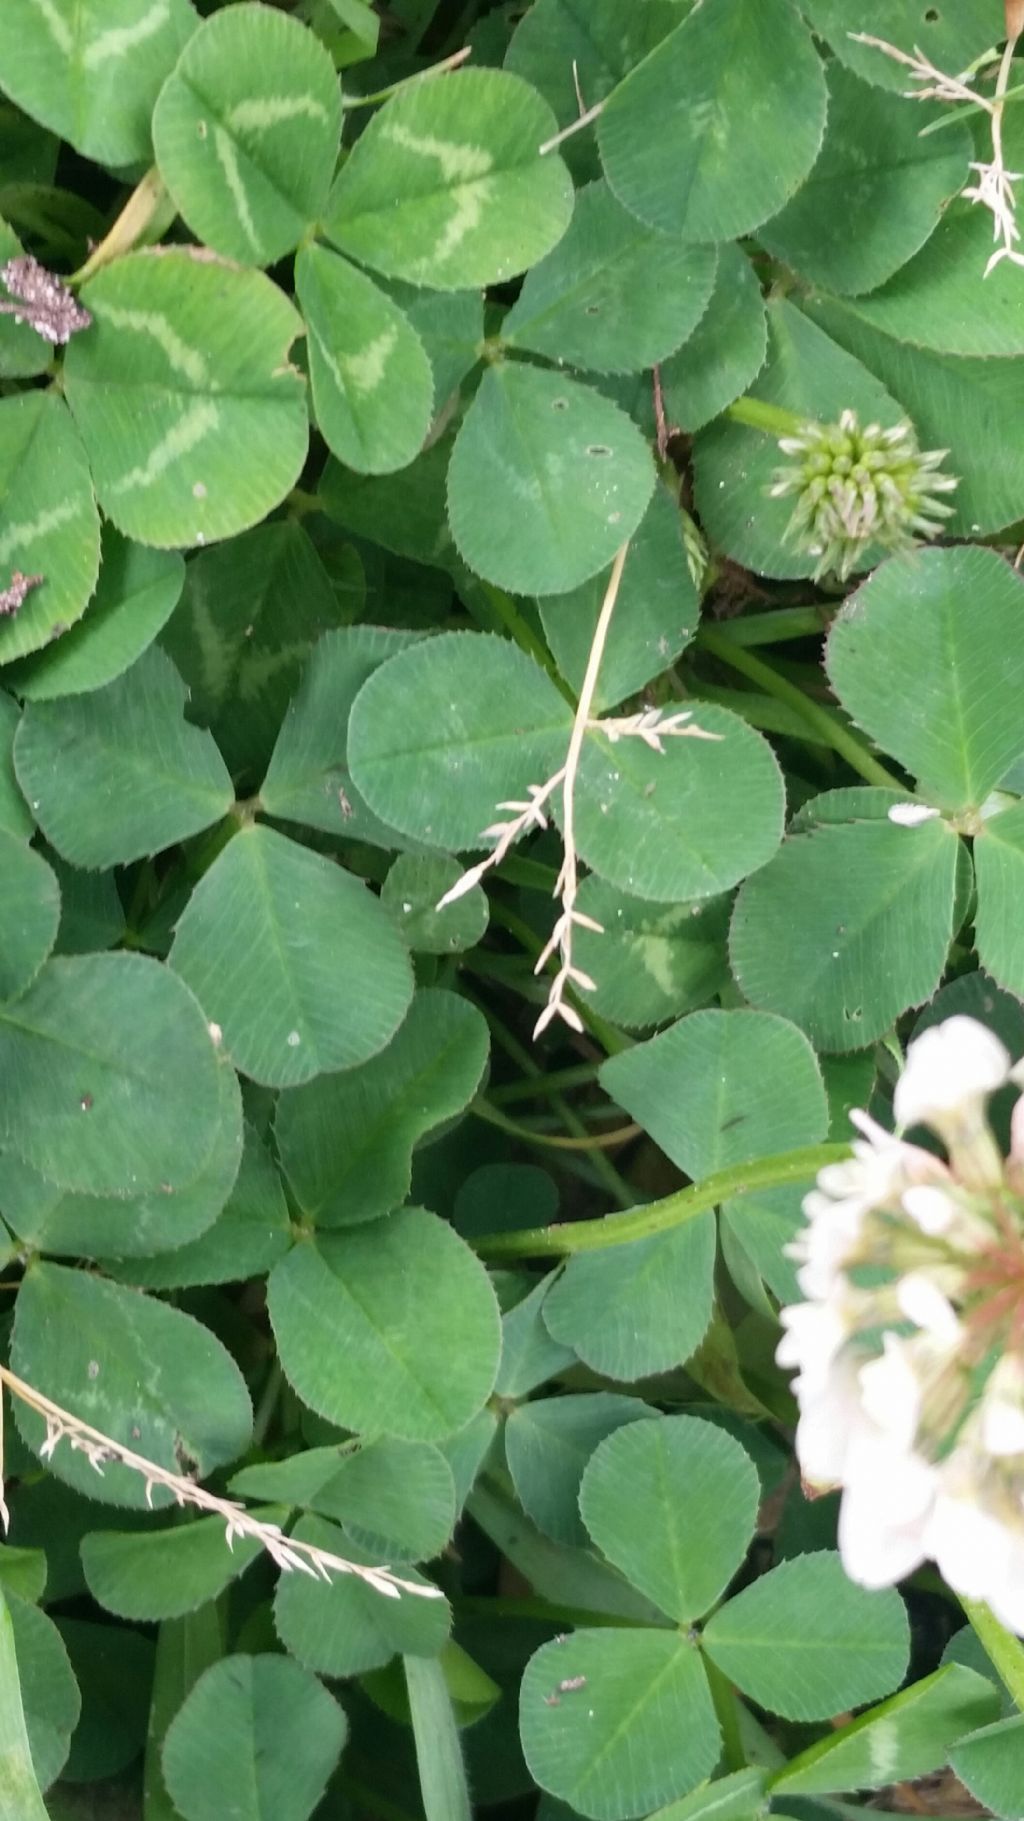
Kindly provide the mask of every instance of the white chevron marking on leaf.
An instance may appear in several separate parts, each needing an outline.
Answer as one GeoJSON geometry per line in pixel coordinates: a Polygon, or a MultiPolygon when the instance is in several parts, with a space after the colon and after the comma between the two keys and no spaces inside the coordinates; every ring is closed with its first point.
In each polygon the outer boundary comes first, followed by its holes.
{"type": "Polygon", "coordinates": [[[383,134],[400,146],[418,156],[436,159],[446,183],[470,182],[485,176],[493,169],[493,155],[484,148],[455,142],[449,142],[430,135],[416,135],[397,122],[387,124],[383,134]]]}
{"type": "Polygon", "coordinates": [[[326,119],[326,113],[322,103],[314,96],[304,93],[291,96],[269,96],[249,98],[236,104],[226,116],[226,124],[231,131],[260,133],[274,126],[302,117],[313,119],[326,119]]]}
{"type": "Polygon", "coordinates": [[[221,126],[217,125],[214,130],[215,149],[243,231],[254,249],[258,249],[259,243],[246,189],[242,177],[234,144],[230,136],[221,126]]]}
{"type": "Polygon", "coordinates": [[[171,368],[197,387],[204,387],[210,383],[207,362],[199,350],[193,348],[183,340],[163,313],[131,309],[111,304],[104,304],[101,319],[113,327],[147,335],[157,342],[166,356],[171,368]]]}
{"type": "Polygon", "coordinates": [[[133,25],[121,28],[112,28],[102,33],[85,48],[82,57],[83,68],[94,69],[122,58],[139,45],[159,34],[171,16],[168,0],[154,0],[154,5],[133,25]]]}
{"type": "Polygon", "coordinates": [[[67,56],[71,55],[74,43],[73,35],[67,22],[58,10],[53,0],[32,0],[32,4],[37,8],[58,48],[67,56]]]}
{"type": "Polygon", "coordinates": [[[457,206],[431,256],[422,263],[426,266],[440,261],[450,256],[470,232],[478,226],[492,187],[488,181],[479,180],[470,188],[459,191],[457,206]]]}
{"type": "Polygon", "coordinates": [[[192,451],[219,422],[220,415],[217,407],[211,400],[196,400],[179,420],[152,450],[145,464],[135,468],[114,485],[113,492],[120,494],[150,487],[176,462],[192,451]]]}
{"type": "Polygon", "coordinates": [[[66,501],[38,514],[35,519],[9,525],[0,536],[0,565],[6,564],[15,551],[29,550],[39,539],[78,516],[79,504],[72,501],[66,501]]]}
{"type": "Polygon", "coordinates": [[[392,326],[380,334],[360,353],[342,357],[340,361],[341,370],[350,387],[359,394],[368,394],[376,390],[383,381],[388,360],[398,340],[398,330],[392,326]]]}

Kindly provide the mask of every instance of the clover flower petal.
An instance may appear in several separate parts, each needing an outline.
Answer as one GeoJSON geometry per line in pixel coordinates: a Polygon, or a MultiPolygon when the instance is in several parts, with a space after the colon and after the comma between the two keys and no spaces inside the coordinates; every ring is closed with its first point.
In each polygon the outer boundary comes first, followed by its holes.
{"type": "Polygon", "coordinates": [[[909,1046],[906,1065],[897,1083],[894,1098],[894,1112],[901,1127],[928,1123],[941,1133],[941,1123],[951,1115],[958,1116],[965,1106],[981,1106],[989,1094],[1003,1086],[1009,1077],[1010,1057],[1001,1041],[977,1021],[965,1016],[955,1016],[926,1031],[909,1046]]]}
{"type": "Polygon", "coordinates": [[[985,1601],[1004,1623],[1024,1634],[1024,1191],[1015,1174],[1020,1159],[1002,1159],[987,1120],[987,1098],[1009,1080],[1024,1085],[999,1039],[969,1018],[953,1018],[927,1032],[912,1046],[894,1095],[900,1123],[927,1123],[946,1143],[948,1162],[892,1134],[862,1112],[850,1115],[859,1134],[849,1162],[824,1169],[804,1205],[806,1225],[789,1248],[806,1301],[783,1311],[778,1363],[798,1369],[792,1386],[800,1409],[795,1448],[808,1483],[841,1488],[840,1549],[850,1577],[871,1588],[891,1584],[932,1558],[951,1587],[966,1597],[985,1601]]]}

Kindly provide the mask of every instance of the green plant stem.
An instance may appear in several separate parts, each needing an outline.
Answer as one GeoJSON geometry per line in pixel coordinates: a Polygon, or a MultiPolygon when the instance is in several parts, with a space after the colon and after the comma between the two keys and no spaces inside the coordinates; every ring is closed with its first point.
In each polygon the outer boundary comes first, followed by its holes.
{"type": "Polygon", "coordinates": [[[276,1356],[270,1365],[254,1416],[251,1444],[252,1448],[261,1448],[264,1444],[284,1386],[284,1374],[276,1356]]]}
{"type": "Polygon", "coordinates": [[[553,899],[558,869],[512,851],[502,863],[501,875],[502,881],[553,899]]]}
{"type": "Polygon", "coordinates": [[[368,1814],[379,1817],[379,1821],[416,1821],[416,1816],[410,1811],[399,1806],[343,1769],[338,1774],[337,1780],[340,1789],[349,1794],[362,1805],[368,1814]]]}
{"type": "Polygon", "coordinates": [[[576,699],[570,687],[561,676],[545,643],[530,624],[513,597],[501,589],[485,581],[480,582],[481,591],[503,625],[519,648],[541,666],[570,706],[575,709],[576,699]]]}
{"type": "Polygon", "coordinates": [[[292,490],[283,503],[290,516],[299,519],[311,513],[317,513],[329,516],[324,503],[319,496],[297,487],[292,490]]]}
{"type": "MultiPolygon", "coordinates": [[[[578,1012],[589,1032],[610,1057],[625,1049],[633,1047],[632,1040],[594,1012],[585,999],[569,989],[566,996],[578,1012]]],[[[541,954],[543,944],[530,925],[514,911],[492,899],[490,921],[504,928],[518,940],[528,955],[534,960],[541,954]]]]}
{"type": "Polygon", "coordinates": [[[442,1665],[438,1660],[409,1655],[403,1659],[423,1808],[427,1821],[472,1821],[472,1809],[460,1737],[442,1665]]]}
{"type": "Polygon", "coordinates": [[[503,1597],[470,1596],[457,1599],[457,1610],[460,1615],[494,1618],[530,1618],[564,1627],[586,1627],[629,1628],[635,1625],[635,1619],[620,1615],[596,1612],[589,1609],[557,1604],[535,1596],[521,1598],[503,1597]]]}
{"type": "Polygon", "coordinates": [[[735,422],[764,432],[774,437],[787,436],[799,434],[809,420],[791,411],[750,396],[745,396],[737,400],[726,409],[723,415],[735,422]]]}
{"type": "MultiPolygon", "coordinates": [[[[493,1011],[470,994],[465,994],[488,1019],[494,1039],[527,1078],[538,1079],[543,1072],[531,1053],[493,1011]]],[[[588,1159],[594,1174],[620,1208],[626,1209],[634,1205],[634,1192],[603,1151],[590,1153],[588,1159]]],[[[587,1131],[584,1123],[561,1095],[553,1094],[551,1098],[552,1109],[561,1120],[566,1131],[582,1136],[587,1131]]]]}
{"type": "Polygon", "coordinates": [[[489,1097],[492,1105],[502,1106],[519,1101],[560,1095],[564,1089],[589,1084],[596,1080],[600,1064],[582,1063],[557,1070],[553,1070],[525,1080],[502,1085],[491,1089],[489,1097]]]}
{"type": "Polygon", "coordinates": [[[862,740],[848,728],[834,712],[814,702],[800,689],[782,677],[762,659],[742,649],[716,629],[704,626],[698,634],[699,645],[767,692],[799,713],[818,740],[840,754],[855,771],[869,783],[901,791],[907,787],[872,755],[862,740]]]}
{"type": "Polygon", "coordinates": [[[206,874],[224,849],[246,823],[236,812],[237,806],[202,837],[198,839],[195,847],[187,856],[184,870],[188,879],[196,882],[206,874]]]}
{"type": "Polygon", "coordinates": [[[534,978],[526,960],[520,957],[501,954],[492,954],[480,949],[465,953],[461,962],[461,973],[475,975],[484,980],[492,980],[528,998],[528,988],[534,978]]]}
{"type": "MultiPolygon", "coordinates": [[[[920,129],[918,137],[922,138],[955,127],[975,114],[988,111],[981,102],[948,109],[937,119],[920,129]]],[[[1004,105],[1024,97],[1024,85],[1018,85],[1008,90],[1002,98],[1004,105]]]]}
{"type": "Polygon", "coordinates": [[[1024,1713],[1024,1643],[1008,1631],[984,1603],[963,1599],[961,1603],[970,1625],[1019,1712],[1024,1713]]]}
{"type": "Polygon", "coordinates": [[[583,1134],[568,1137],[548,1133],[521,1124],[508,1118],[485,1098],[480,1097],[472,1104],[471,1111],[479,1118],[523,1142],[535,1144],[542,1147],[572,1151],[597,1152],[630,1141],[642,1133],[642,1127],[635,1124],[611,1132],[597,1133],[585,1130],[583,1134]]]}
{"type": "Polygon", "coordinates": [[[474,1241],[475,1249],[488,1258],[529,1257],[561,1257],[623,1244],[674,1229],[723,1202],[745,1193],[811,1180],[826,1165],[845,1160],[850,1156],[849,1144],[830,1143],[789,1151],[724,1170],[649,1204],[591,1220],[485,1235],[474,1241]]]}
{"type": "Polygon", "coordinates": [[[136,876],[129,906],[125,916],[126,933],[135,934],[152,906],[158,893],[158,884],[153,859],[147,859],[140,863],[136,876]]]}
{"type": "MultiPolygon", "coordinates": [[[[693,681],[687,693],[691,699],[716,703],[728,709],[752,726],[763,732],[798,739],[809,744],[814,743],[806,732],[802,719],[773,697],[755,691],[720,687],[701,678],[693,681]]],[[[831,747],[821,747],[820,751],[832,758],[836,756],[831,747]]]]}
{"type": "Polygon", "coordinates": [[[827,630],[830,619],[827,607],[823,606],[798,606],[774,609],[731,620],[717,622],[713,629],[734,646],[745,647],[767,645],[819,635],[827,630]]]}
{"type": "Polygon", "coordinates": [[[702,1658],[722,1736],[724,1770],[729,1773],[745,1769],[747,1761],[741,1732],[736,1693],[732,1685],[706,1654],[702,1658]]]}

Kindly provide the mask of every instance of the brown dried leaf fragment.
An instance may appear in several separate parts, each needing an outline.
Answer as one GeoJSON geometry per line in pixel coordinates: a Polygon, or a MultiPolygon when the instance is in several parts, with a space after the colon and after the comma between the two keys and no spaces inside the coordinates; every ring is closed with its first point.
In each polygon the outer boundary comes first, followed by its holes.
{"type": "Polygon", "coordinates": [[[0,591],[0,617],[12,617],[16,615],[30,591],[44,582],[43,575],[26,575],[15,569],[7,586],[0,591]]]}
{"type": "Polygon", "coordinates": [[[0,277],[15,303],[0,303],[0,313],[14,315],[16,322],[28,322],[42,338],[54,345],[65,345],[73,334],[90,326],[93,317],[77,301],[66,284],[30,255],[20,255],[8,261],[0,270],[0,277]]]}

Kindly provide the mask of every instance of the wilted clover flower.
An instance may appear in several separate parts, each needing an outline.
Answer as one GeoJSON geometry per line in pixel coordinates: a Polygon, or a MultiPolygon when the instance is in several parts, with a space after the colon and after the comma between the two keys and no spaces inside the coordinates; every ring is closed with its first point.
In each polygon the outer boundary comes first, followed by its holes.
{"type": "Polygon", "coordinates": [[[866,551],[873,543],[893,551],[934,536],[954,509],[938,496],[953,492],[959,481],[938,471],[948,451],[920,452],[912,427],[907,422],[885,430],[875,423],[862,428],[855,412],[847,409],[835,425],[808,423],[796,433],[779,439],[779,448],[790,460],[777,471],[771,497],[795,496],[796,504],[786,535],[818,558],[814,579],[830,573],[844,580],[862,564],[866,551]]]}
{"type": "Polygon", "coordinates": [[[1024,1097],[1016,1102],[1009,1158],[1003,1159],[987,1120],[987,1098],[1007,1081],[1024,1086],[1024,1063],[1013,1068],[1000,1040],[971,1018],[954,1017],[912,1042],[894,1098],[900,1126],[925,1124],[943,1141],[945,1160],[890,1134],[860,1111],[851,1116],[862,1135],[849,1162],[824,1169],[803,1206],[808,1222],[792,1248],[806,1302],[783,1311],[779,1363],[799,1369],[794,1385],[800,1411],[796,1448],[805,1478],[813,1487],[842,1487],[839,1539],[844,1564],[852,1579],[872,1588],[894,1583],[932,1558],[951,1587],[966,1598],[984,1601],[1007,1627],[1024,1634],[1024,1097]]]}

